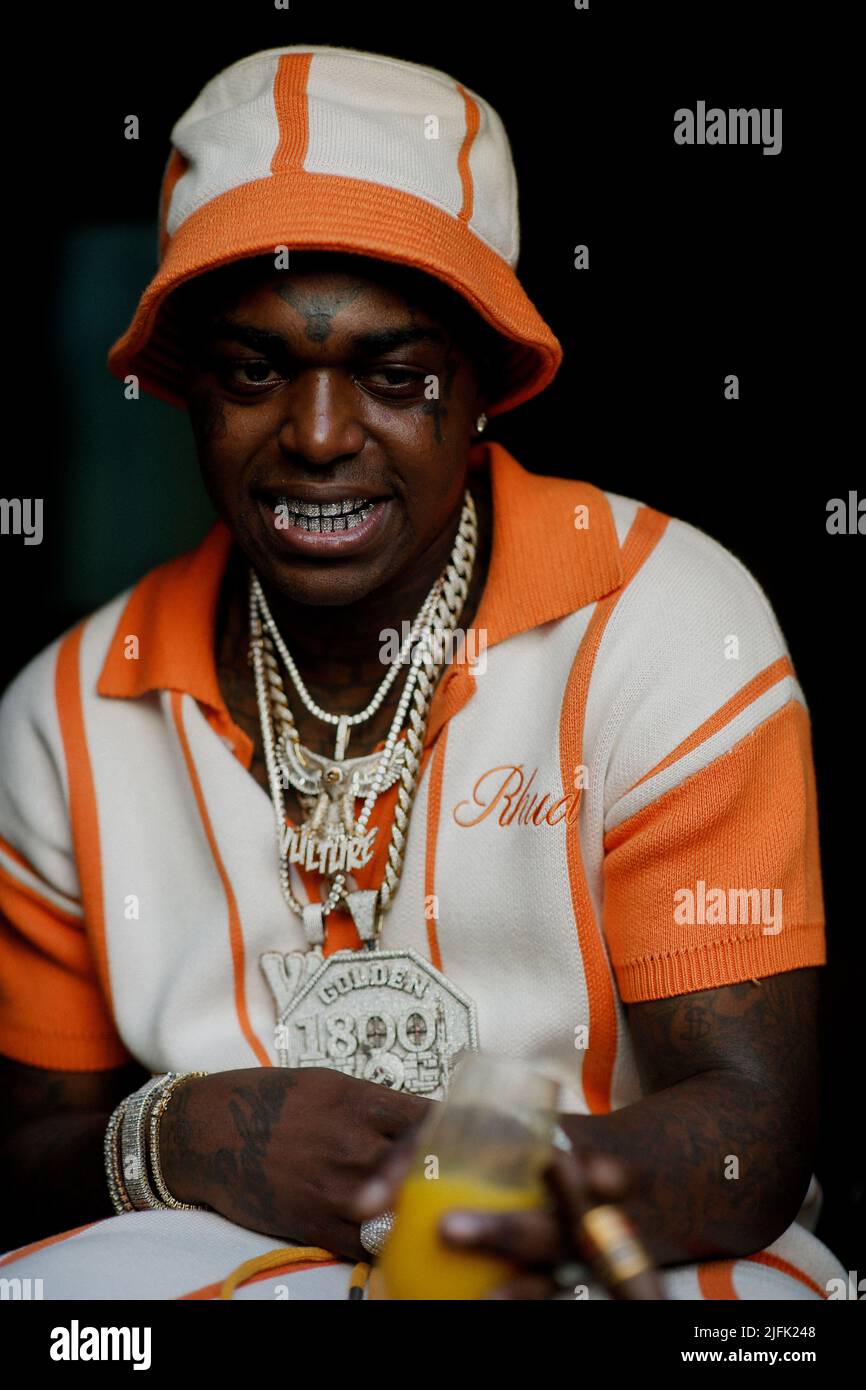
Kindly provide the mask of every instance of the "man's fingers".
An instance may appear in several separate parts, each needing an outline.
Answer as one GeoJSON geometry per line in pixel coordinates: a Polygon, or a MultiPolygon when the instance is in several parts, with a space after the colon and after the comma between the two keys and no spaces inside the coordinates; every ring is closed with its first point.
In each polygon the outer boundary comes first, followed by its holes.
{"type": "Polygon", "coordinates": [[[443,1215],[438,1230],[444,1241],[456,1248],[471,1249],[500,1255],[512,1259],[521,1264],[546,1266],[564,1259],[566,1254],[558,1226],[552,1214],[543,1211],[497,1212],[463,1209],[456,1209],[443,1215]]]}
{"type": "Polygon", "coordinates": [[[633,1176],[627,1167],[614,1157],[596,1152],[576,1151],[571,1154],[557,1149],[545,1173],[546,1181],[567,1221],[571,1230],[575,1230],[587,1208],[602,1202],[623,1202],[633,1187],[633,1176]]]}
{"type": "Polygon", "coordinates": [[[363,1221],[384,1211],[394,1204],[399,1189],[411,1166],[415,1148],[415,1135],[408,1135],[393,1145],[384,1161],[358,1191],[351,1207],[358,1220],[363,1221]]]}

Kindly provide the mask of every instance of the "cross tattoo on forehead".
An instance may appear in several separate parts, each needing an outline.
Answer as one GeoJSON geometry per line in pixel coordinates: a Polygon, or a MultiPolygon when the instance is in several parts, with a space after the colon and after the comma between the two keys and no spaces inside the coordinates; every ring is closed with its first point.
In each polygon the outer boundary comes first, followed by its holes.
{"type": "Polygon", "coordinates": [[[314,342],[323,343],[331,336],[334,317],[362,294],[364,286],[357,284],[327,296],[307,293],[291,285],[280,286],[274,291],[305,320],[305,337],[314,342]]]}

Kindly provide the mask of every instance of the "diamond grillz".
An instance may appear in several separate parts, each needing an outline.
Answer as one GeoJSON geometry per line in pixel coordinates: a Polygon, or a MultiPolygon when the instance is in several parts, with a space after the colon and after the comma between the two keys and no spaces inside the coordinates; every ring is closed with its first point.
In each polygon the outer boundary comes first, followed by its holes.
{"type": "Polygon", "coordinates": [[[290,525],[306,531],[328,533],[353,529],[362,523],[371,513],[374,503],[367,499],[349,499],[319,504],[283,497],[279,502],[290,525]]]}

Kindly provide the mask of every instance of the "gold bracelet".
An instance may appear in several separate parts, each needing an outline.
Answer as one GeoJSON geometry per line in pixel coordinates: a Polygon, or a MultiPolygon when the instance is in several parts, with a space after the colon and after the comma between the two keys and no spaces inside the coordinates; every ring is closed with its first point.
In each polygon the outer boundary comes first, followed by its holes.
{"type": "Polygon", "coordinates": [[[159,1155],[160,1122],[163,1114],[175,1090],[187,1080],[208,1075],[203,1071],[193,1071],[177,1075],[167,1086],[155,1106],[150,1117],[148,1154],[149,1164],[154,1185],[164,1206],[171,1209],[184,1211],[209,1210],[206,1205],[181,1203],[168,1190],[163,1177],[159,1155]]]}
{"type": "Polygon", "coordinates": [[[611,1204],[595,1206],[586,1212],[580,1223],[580,1228],[601,1267],[602,1273],[612,1286],[618,1285],[653,1267],[652,1261],[637,1237],[630,1222],[618,1206],[611,1204]]]}

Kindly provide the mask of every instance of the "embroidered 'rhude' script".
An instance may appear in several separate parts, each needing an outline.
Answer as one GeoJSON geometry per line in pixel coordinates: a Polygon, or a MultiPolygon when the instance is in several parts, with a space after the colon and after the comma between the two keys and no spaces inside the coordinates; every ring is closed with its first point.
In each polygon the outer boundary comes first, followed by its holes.
{"type": "Polygon", "coordinates": [[[503,827],[515,822],[520,825],[554,826],[564,822],[573,825],[579,810],[580,790],[554,799],[555,793],[529,793],[538,771],[534,769],[527,781],[522,765],[502,765],[489,769],[478,778],[472,789],[472,801],[464,800],[452,807],[453,820],[459,825],[467,828],[478,824],[492,814],[499,804],[498,823],[503,827]],[[462,808],[474,806],[481,808],[477,815],[468,820],[466,813],[460,815],[462,808]]]}

